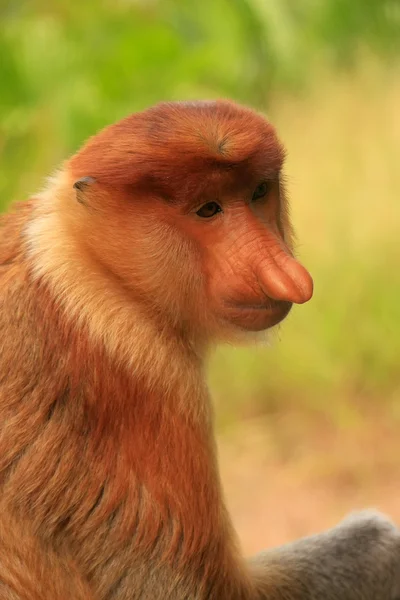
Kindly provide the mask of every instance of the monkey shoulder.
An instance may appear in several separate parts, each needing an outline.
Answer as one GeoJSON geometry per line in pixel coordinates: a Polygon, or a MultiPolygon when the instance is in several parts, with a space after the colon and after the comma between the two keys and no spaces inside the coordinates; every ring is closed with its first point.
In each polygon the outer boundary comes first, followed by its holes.
{"type": "Polygon", "coordinates": [[[11,206],[8,212],[0,216],[0,278],[1,276],[1,267],[6,267],[18,261],[23,253],[23,237],[25,228],[27,224],[32,219],[35,202],[33,199],[21,202],[18,202],[11,206]]]}

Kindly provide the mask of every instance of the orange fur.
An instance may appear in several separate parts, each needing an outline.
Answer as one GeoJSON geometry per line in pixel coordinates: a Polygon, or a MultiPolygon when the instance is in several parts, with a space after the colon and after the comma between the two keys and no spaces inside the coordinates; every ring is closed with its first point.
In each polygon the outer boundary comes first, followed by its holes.
{"type": "Polygon", "coordinates": [[[240,555],[223,501],[215,455],[211,409],[204,377],[204,361],[209,345],[218,338],[235,339],[242,336],[252,313],[243,320],[240,305],[221,316],[225,306],[219,297],[223,278],[232,298],[243,304],[263,298],[265,264],[254,260],[254,248],[269,261],[278,277],[277,300],[269,299],[261,320],[263,330],[286,315],[288,302],[308,280],[290,254],[290,230],[285,200],[276,186],[284,155],[273,128],[257,114],[227,102],[186,105],[166,104],[130,117],[102,131],[68,162],[43,192],[2,219],[0,234],[0,510],[0,539],[9,550],[6,564],[0,559],[0,598],[22,598],[28,571],[36,598],[62,600],[70,580],[74,598],[119,599],[202,598],[255,599],[258,593],[240,555]],[[218,233],[216,225],[203,226],[192,211],[201,201],[208,202],[213,195],[250,189],[260,176],[275,181],[269,205],[254,208],[236,199],[231,212],[239,237],[230,240],[230,233],[218,233]],[[76,203],[75,179],[88,176],[95,179],[76,203]],[[51,575],[52,564],[59,586],[44,586],[42,579],[51,575]],[[11,563],[17,572],[6,579],[11,563]],[[21,544],[28,549],[21,559],[21,544]]]}

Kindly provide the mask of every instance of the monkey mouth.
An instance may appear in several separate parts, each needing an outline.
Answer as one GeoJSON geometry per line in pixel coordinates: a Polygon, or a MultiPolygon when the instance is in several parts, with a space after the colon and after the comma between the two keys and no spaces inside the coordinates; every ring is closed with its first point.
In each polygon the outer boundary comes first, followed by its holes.
{"type": "Polygon", "coordinates": [[[237,327],[250,331],[261,331],[273,327],[285,318],[292,307],[292,303],[285,301],[276,301],[268,298],[265,302],[260,303],[230,302],[225,304],[224,311],[224,318],[237,327]]]}

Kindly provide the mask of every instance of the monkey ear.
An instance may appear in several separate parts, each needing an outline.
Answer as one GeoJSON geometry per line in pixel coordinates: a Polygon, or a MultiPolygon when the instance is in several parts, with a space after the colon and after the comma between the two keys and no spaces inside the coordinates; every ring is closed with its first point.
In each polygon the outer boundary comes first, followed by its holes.
{"type": "Polygon", "coordinates": [[[90,176],[85,176],[76,181],[73,185],[73,187],[76,191],[76,197],[77,201],[85,205],[86,205],[85,198],[85,194],[88,187],[96,183],[96,179],[90,176]]]}

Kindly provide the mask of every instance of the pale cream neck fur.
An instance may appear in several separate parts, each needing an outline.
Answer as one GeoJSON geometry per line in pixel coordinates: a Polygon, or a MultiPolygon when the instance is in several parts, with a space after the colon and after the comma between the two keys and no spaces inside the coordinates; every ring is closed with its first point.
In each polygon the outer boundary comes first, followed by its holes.
{"type": "Polygon", "coordinates": [[[27,226],[26,235],[29,255],[33,265],[33,276],[46,282],[52,294],[64,311],[66,318],[77,322],[79,326],[87,327],[92,340],[103,345],[105,350],[111,358],[124,366],[132,376],[146,376],[150,385],[161,386],[167,391],[172,391],[185,401],[186,411],[192,400],[184,400],[186,396],[204,397],[207,393],[203,381],[202,362],[199,357],[187,352],[187,348],[167,331],[163,331],[145,313],[139,304],[130,297],[127,291],[106,276],[89,255],[84,253],[68,230],[68,224],[63,220],[61,207],[67,202],[73,204],[76,200],[68,172],[62,171],[49,180],[48,186],[36,198],[37,202],[32,220],[27,226]]]}

